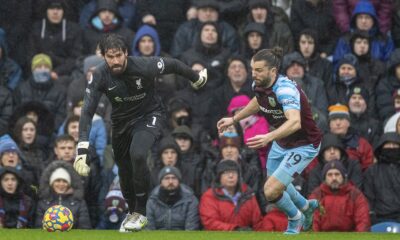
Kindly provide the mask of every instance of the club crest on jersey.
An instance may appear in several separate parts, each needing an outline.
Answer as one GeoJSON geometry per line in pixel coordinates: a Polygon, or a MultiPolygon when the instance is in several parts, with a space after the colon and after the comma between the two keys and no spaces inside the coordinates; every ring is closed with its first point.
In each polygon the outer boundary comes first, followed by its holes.
{"type": "Polygon", "coordinates": [[[141,83],[141,79],[140,78],[136,80],[137,89],[142,89],[143,87],[141,83]]]}
{"type": "Polygon", "coordinates": [[[268,97],[268,99],[270,106],[275,107],[276,106],[276,102],[274,98],[272,97],[268,97]]]}

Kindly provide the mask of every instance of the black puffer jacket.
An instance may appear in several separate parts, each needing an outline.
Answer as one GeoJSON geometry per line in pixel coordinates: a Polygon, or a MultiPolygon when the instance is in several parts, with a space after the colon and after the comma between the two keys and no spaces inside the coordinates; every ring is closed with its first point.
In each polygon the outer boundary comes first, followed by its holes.
{"type": "Polygon", "coordinates": [[[375,154],[377,157],[377,163],[376,163],[367,169],[364,175],[364,193],[368,200],[371,212],[371,219],[373,223],[375,219],[400,221],[400,167],[400,154],[396,162],[391,162],[391,163],[384,161],[381,154],[383,145],[388,141],[400,144],[400,136],[396,133],[385,133],[381,138],[375,150],[375,154]]]}
{"type": "Polygon", "coordinates": [[[390,59],[387,63],[387,76],[379,81],[376,90],[376,105],[381,122],[382,121],[386,120],[395,113],[394,105],[392,96],[394,91],[400,88],[400,79],[396,78],[395,71],[396,66],[400,65],[400,49],[396,49],[391,55],[390,59]]]}
{"type": "Polygon", "coordinates": [[[382,127],[380,122],[374,118],[373,118],[367,113],[366,112],[360,115],[356,115],[350,112],[351,125],[353,129],[355,129],[358,134],[362,137],[368,140],[368,141],[372,146],[376,146],[380,137],[382,133],[382,127]]]}
{"type": "Polygon", "coordinates": [[[0,86],[0,136],[4,135],[8,130],[9,121],[12,115],[13,111],[13,101],[11,92],[6,88],[6,87],[0,86]]]}
{"type": "Polygon", "coordinates": [[[353,160],[349,159],[343,144],[339,138],[333,134],[329,133],[324,135],[321,145],[321,148],[318,157],[318,163],[316,167],[310,172],[308,180],[307,192],[307,196],[312,193],[313,190],[321,184],[324,180],[322,175],[322,171],[324,166],[327,162],[323,156],[324,151],[330,147],[339,148],[341,153],[341,159],[339,159],[347,170],[347,179],[353,182],[353,184],[359,188],[363,187],[362,186],[362,176],[361,167],[358,161],[353,160]]]}
{"type": "Polygon", "coordinates": [[[41,222],[44,214],[47,209],[52,206],[58,204],[62,205],[70,209],[73,215],[74,219],[74,223],[73,228],[78,229],[90,229],[91,225],[88,210],[86,204],[84,200],[84,189],[79,175],[78,175],[70,164],[64,161],[54,161],[45,169],[42,175],[40,180],[39,195],[39,200],[38,205],[36,211],[36,215],[35,226],[40,227],[42,226],[41,222]],[[52,189],[49,183],[50,177],[53,172],[61,167],[68,171],[71,178],[70,194],[62,195],[57,195],[52,189]]]}

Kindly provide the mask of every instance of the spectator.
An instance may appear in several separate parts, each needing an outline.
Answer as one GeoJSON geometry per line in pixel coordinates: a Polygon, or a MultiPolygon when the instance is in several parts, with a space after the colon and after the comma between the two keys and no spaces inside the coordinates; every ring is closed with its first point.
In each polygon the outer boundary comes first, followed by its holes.
{"type": "Polygon", "coordinates": [[[217,29],[221,30],[219,37],[221,41],[221,47],[228,49],[230,53],[234,54],[239,53],[240,45],[238,36],[235,29],[230,25],[226,22],[219,18],[219,4],[214,0],[203,0],[201,1],[196,1],[197,13],[197,18],[195,19],[189,20],[181,24],[175,33],[172,43],[171,47],[170,52],[173,57],[180,57],[185,51],[194,46],[200,34],[200,27],[206,22],[213,22],[218,25],[217,29]]]}
{"type": "MultiPolygon", "coordinates": [[[[137,4],[138,12],[141,16],[138,16],[143,24],[147,24],[152,26],[156,29],[160,36],[161,45],[163,50],[170,53],[171,44],[173,40],[174,35],[178,28],[186,19],[189,20],[191,19],[185,17],[190,8],[191,1],[181,0],[168,1],[160,0],[136,0],[137,4]]],[[[197,8],[193,7],[192,9],[194,10],[197,8]]]]}
{"type": "Polygon", "coordinates": [[[211,97],[210,110],[209,109],[210,114],[209,115],[211,119],[210,124],[208,128],[213,139],[217,139],[217,132],[216,125],[217,121],[228,114],[227,110],[229,105],[232,98],[239,95],[245,95],[251,98],[254,94],[251,88],[252,81],[250,77],[248,66],[245,59],[239,56],[233,56],[228,60],[225,78],[223,85],[216,89],[213,93],[211,97]]]}
{"type": "Polygon", "coordinates": [[[131,43],[135,34],[129,29],[123,26],[123,19],[118,10],[118,6],[116,1],[112,0],[98,0],[96,10],[93,14],[89,19],[89,24],[88,28],[83,33],[83,53],[87,55],[95,54],[99,40],[107,33],[115,33],[121,35],[124,39],[126,43],[131,43]]]}
{"type": "Polygon", "coordinates": [[[322,175],[325,181],[318,188],[313,191],[309,198],[312,199],[317,199],[322,207],[314,212],[313,231],[347,231],[366,232],[370,230],[370,223],[368,201],[360,190],[347,181],[346,171],[343,165],[338,161],[333,161],[326,164],[322,171],[322,175]]]}
{"type": "Polygon", "coordinates": [[[159,184],[153,189],[146,206],[146,216],[148,219],[148,224],[147,229],[152,230],[198,230],[200,227],[198,209],[198,201],[190,188],[181,182],[182,178],[180,170],[172,166],[166,166],[159,172],[159,184]]]}
{"type": "Polygon", "coordinates": [[[387,73],[385,77],[380,80],[376,88],[376,104],[379,116],[381,121],[383,122],[391,116],[396,112],[393,102],[393,95],[396,90],[400,88],[400,49],[396,49],[392,54],[387,64],[387,73]]]}
{"type": "Polygon", "coordinates": [[[357,188],[361,189],[362,185],[362,173],[360,163],[356,161],[349,158],[344,146],[339,137],[330,133],[324,135],[321,145],[320,152],[318,156],[318,163],[311,171],[308,178],[307,196],[311,194],[324,180],[323,176],[321,174],[323,167],[331,162],[335,161],[339,161],[343,166],[346,170],[347,174],[347,179],[353,183],[357,188]]]}
{"type": "Polygon", "coordinates": [[[13,104],[12,93],[5,87],[0,85],[0,136],[8,132],[8,129],[9,121],[12,115],[13,111],[13,104]]]}
{"type": "Polygon", "coordinates": [[[396,0],[394,3],[393,19],[391,32],[396,48],[400,48],[400,1],[396,0]]]}
{"type": "MultiPolygon", "coordinates": [[[[242,132],[243,138],[243,142],[246,143],[248,139],[257,135],[261,134],[265,134],[269,132],[269,125],[265,118],[257,114],[255,114],[245,119],[243,119],[239,122],[242,132]]],[[[248,96],[244,95],[238,95],[233,97],[227,109],[229,116],[233,116],[239,111],[243,109],[251,100],[248,96]]],[[[267,146],[258,149],[257,151],[260,162],[259,166],[264,176],[266,176],[266,157],[269,149],[267,146]]]]}
{"type": "Polygon", "coordinates": [[[364,193],[368,200],[370,208],[370,214],[372,223],[375,224],[380,222],[391,221],[400,222],[400,195],[398,194],[400,190],[399,173],[400,175],[400,134],[393,132],[388,132],[383,134],[375,150],[375,154],[377,158],[377,162],[366,170],[364,177],[364,193]]]}
{"type": "Polygon", "coordinates": [[[73,229],[90,229],[91,225],[88,210],[84,198],[84,190],[79,176],[70,164],[64,161],[54,161],[48,165],[40,179],[39,196],[38,207],[37,205],[36,214],[35,227],[40,228],[42,227],[42,222],[43,216],[47,209],[52,206],[58,204],[62,205],[70,209],[74,217],[73,229]]]}
{"type": "MultiPolygon", "coordinates": [[[[335,51],[333,55],[333,62],[335,63],[339,60],[346,54],[351,52],[350,37],[351,39],[351,32],[358,30],[365,31],[369,34],[371,41],[371,56],[376,59],[386,62],[389,58],[391,54],[394,49],[394,44],[392,39],[390,35],[385,33],[383,34],[379,32],[379,23],[378,16],[374,7],[372,3],[369,1],[362,0],[364,1],[358,1],[352,13],[350,24],[350,31],[340,38],[336,46],[335,51]]],[[[389,10],[391,8],[391,3],[386,3],[389,10]]],[[[387,11],[391,13],[391,10],[387,11]]],[[[390,16],[388,16],[390,20],[390,16]]]]}
{"type": "Polygon", "coordinates": [[[262,222],[263,220],[254,193],[248,188],[246,184],[242,184],[241,179],[240,168],[238,164],[231,160],[226,160],[220,162],[217,166],[216,171],[217,175],[213,185],[201,197],[199,210],[201,221],[206,231],[207,230],[231,231],[238,230],[262,230],[263,226],[262,222]]]}
{"type": "Polygon", "coordinates": [[[288,24],[283,21],[280,21],[276,18],[269,1],[259,0],[249,0],[248,4],[250,12],[248,18],[248,22],[254,22],[264,24],[265,30],[268,34],[265,39],[268,49],[276,46],[283,48],[284,54],[292,52],[293,50],[294,43],[292,34],[288,24]]]}
{"type": "Polygon", "coordinates": [[[265,26],[261,23],[253,22],[249,22],[245,27],[243,31],[242,44],[242,48],[241,53],[249,64],[254,54],[258,52],[258,51],[262,49],[267,48],[268,44],[266,41],[266,33],[265,26]]]}
{"type": "Polygon", "coordinates": [[[178,145],[172,137],[168,136],[167,136],[163,138],[162,138],[159,145],[157,159],[155,159],[155,165],[151,172],[151,184],[152,188],[156,187],[159,183],[159,179],[158,177],[161,170],[162,169],[166,166],[171,166],[175,167],[179,169],[181,167],[180,164],[180,150],[178,145]]]}
{"type": "MultiPolygon", "coordinates": [[[[342,0],[338,1],[333,1],[333,12],[337,25],[342,33],[348,32],[351,28],[351,21],[354,15],[355,9],[360,1],[361,0],[342,0]]],[[[372,7],[377,11],[377,15],[375,18],[376,23],[379,27],[380,31],[385,34],[390,30],[391,24],[391,17],[392,13],[393,5],[392,1],[388,0],[371,0],[372,7]]]]}
{"type": "Polygon", "coordinates": [[[230,55],[230,51],[222,46],[221,37],[221,31],[217,23],[213,22],[203,22],[199,28],[199,34],[195,40],[193,47],[188,49],[181,55],[180,59],[184,62],[189,65],[194,62],[200,62],[205,64],[204,67],[207,68],[209,78],[204,90],[209,90],[214,89],[222,85],[223,81],[223,72],[225,68],[226,63],[230,55]]]}
{"type": "Polygon", "coordinates": [[[15,168],[23,179],[25,183],[26,187],[26,193],[33,197],[35,194],[34,190],[37,189],[38,184],[38,180],[32,167],[25,162],[21,157],[21,153],[17,145],[11,137],[7,134],[0,137],[0,169],[6,167],[10,167],[15,168]]]}
{"type": "Polygon", "coordinates": [[[312,108],[316,108],[322,114],[326,115],[327,113],[328,104],[327,95],[322,80],[307,74],[305,70],[306,62],[300,53],[296,52],[292,52],[284,56],[282,64],[282,73],[290,79],[296,82],[304,91],[312,108]]]}
{"type": "Polygon", "coordinates": [[[350,112],[350,117],[351,121],[350,124],[359,135],[367,140],[371,145],[375,146],[377,143],[381,134],[381,125],[379,121],[372,117],[368,110],[369,94],[365,88],[356,86],[350,90],[348,104],[350,112]]]}
{"type": "Polygon", "coordinates": [[[36,54],[32,61],[32,74],[28,81],[22,82],[14,92],[14,101],[17,107],[24,103],[32,101],[38,101],[45,105],[48,110],[55,115],[55,127],[59,127],[66,116],[65,105],[66,94],[63,87],[58,82],[51,79],[51,72],[53,67],[51,58],[45,54],[36,54]]]}
{"type": "MultiPolygon", "coordinates": [[[[162,51],[161,46],[159,35],[155,29],[149,25],[142,25],[138,30],[133,41],[132,46],[132,56],[154,56],[169,57],[169,55],[162,51]]],[[[156,90],[159,94],[164,102],[168,102],[168,101],[174,94],[177,88],[176,80],[177,76],[174,74],[159,75],[155,80],[156,84],[155,83],[156,90]]]]}
{"type": "Polygon", "coordinates": [[[65,86],[69,85],[71,81],[70,74],[74,67],[76,59],[81,55],[82,49],[82,33],[80,27],[75,23],[66,19],[65,17],[66,5],[62,0],[49,0],[44,10],[46,13],[43,19],[33,24],[29,39],[29,51],[28,55],[30,59],[37,54],[42,53],[46,54],[51,58],[53,67],[51,74],[51,78],[61,83],[65,86]]]}
{"type": "Polygon", "coordinates": [[[290,26],[294,36],[296,42],[299,40],[301,31],[308,28],[314,30],[319,37],[320,48],[319,49],[321,54],[324,58],[332,54],[337,40],[339,36],[339,30],[336,25],[332,11],[332,1],[323,1],[319,0],[315,1],[305,0],[298,0],[293,2],[290,17],[290,26]]]}
{"type": "MultiPolygon", "coordinates": [[[[138,13],[137,7],[134,1],[128,0],[118,0],[116,2],[118,6],[118,12],[121,16],[123,18],[122,25],[127,28],[134,30],[136,29],[138,13]]],[[[101,2],[98,0],[86,0],[87,4],[83,6],[79,15],[79,22],[80,26],[84,29],[86,29],[90,27],[89,20],[96,10],[99,3],[101,2]]]]}
{"type": "Polygon", "coordinates": [[[330,132],[336,135],[338,135],[342,142],[345,146],[346,151],[350,159],[358,161],[360,163],[363,173],[373,162],[374,156],[372,147],[365,138],[359,136],[351,126],[349,110],[347,106],[338,104],[329,107],[329,120],[330,132]]]}
{"type": "Polygon", "coordinates": [[[369,94],[369,101],[367,104],[370,108],[367,110],[372,114],[374,114],[375,98],[375,90],[373,84],[367,82],[360,77],[360,72],[358,60],[354,55],[350,54],[346,54],[339,62],[336,70],[333,77],[333,81],[329,82],[326,88],[327,91],[329,104],[332,105],[339,103],[345,105],[348,101],[351,88],[357,87],[363,87],[367,89],[369,94]]]}
{"type": "Polygon", "coordinates": [[[210,137],[208,133],[203,126],[194,121],[193,116],[192,108],[186,100],[179,97],[175,97],[170,99],[167,106],[168,112],[168,127],[164,131],[163,135],[167,136],[171,134],[173,130],[180,126],[184,125],[190,128],[191,132],[193,136],[193,143],[192,141],[191,146],[195,151],[199,152],[206,149],[208,150],[210,147],[210,137]]]}
{"type": "Polygon", "coordinates": [[[176,142],[179,147],[180,153],[180,169],[182,173],[182,182],[188,186],[192,189],[196,197],[200,197],[201,193],[202,176],[205,166],[205,161],[206,151],[197,152],[193,144],[194,142],[194,138],[191,129],[185,125],[183,125],[175,128],[172,133],[172,136],[176,142]]]}
{"type": "Polygon", "coordinates": [[[49,152],[52,152],[53,142],[55,137],[54,130],[55,130],[54,123],[54,116],[44,104],[38,101],[29,101],[19,105],[14,111],[9,121],[9,128],[10,130],[15,128],[15,125],[18,120],[23,117],[27,117],[33,120],[36,124],[37,133],[36,142],[38,147],[42,148],[45,152],[46,156],[48,156],[49,152]]]}
{"type": "Polygon", "coordinates": [[[350,40],[351,52],[358,60],[359,66],[359,74],[361,79],[366,83],[374,88],[375,88],[379,80],[384,76],[385,72],[385,64],[378,59],[373,58],[371,55],[371,44],[370,37],[366,31],[356,31],[352,33],[350,40]]]}
{"type": "Polygon", "coordinates": [[[321,57],[320,42],[318,37],[317,32],[312,29],[305,29],[300,32],[298,42],[297,40],[296,48],[303,57],[306,63],[305,68],[306,73],[307,73],[322,80],[325,86],[332,81],[332,66],[331,62],[326,59],[321,57]]]}
{"type": "MultiPolygon", "coordinates": [[[[385,134],[387,132],[396,132],[400,134],[400,111],[396,113],[388,119],[385,125],[384,130],[385,134]]],[[[400,94],[400,89],[399,91],[399,96],[400,94]]],[[[400,97],[400,96],[398,97],[399,99],[400,97]]]]}
{"type": "Polygon", "coordinates": [[[0,86],[2,86],[6,87],[10,90],[12,91],[16,88],[20,81],[22,77],[22,71],[20,67],[14,60],[9,57],[6,35],[5,31],[1,28],[0,29],[0,86]]]}
{"type": "Polygon", "coordinates": [[[0,190],[0,228],[24,228],[31,227],[33,219],[34,209],[34,203],[32,199],[24,192],[24,181],[15,168],[9,167],[5,167],[0,170],[0,179],[1,183],[0,190]]]}
{"type": "Polygon", "coordinates": [[[43,170],[45,167],[46,156],[44,150],[38,146],[36,141],[37,135],[37,126],[35,122],[31,119],[27,117],[21,117],[17,122],[13,131],[13,135],[20,150],[22,159],[24,159],[27,165],[29,165],[33,170],[37,179],[39,179],[43,170]]]}

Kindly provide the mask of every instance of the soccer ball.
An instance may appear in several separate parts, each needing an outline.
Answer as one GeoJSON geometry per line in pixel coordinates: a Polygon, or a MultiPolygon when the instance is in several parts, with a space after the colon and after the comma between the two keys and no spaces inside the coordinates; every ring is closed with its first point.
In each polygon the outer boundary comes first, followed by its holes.
{"type": "Polygon", "coordinates": [[[55,205],[46,210],[42,222],[43,229],[48,231],[49,232],[55,232],[59,231],[63,232],[64,231],[68,231],[72,228],[73,224],[73,214],[68,208],[61,205],[55,205]]]}

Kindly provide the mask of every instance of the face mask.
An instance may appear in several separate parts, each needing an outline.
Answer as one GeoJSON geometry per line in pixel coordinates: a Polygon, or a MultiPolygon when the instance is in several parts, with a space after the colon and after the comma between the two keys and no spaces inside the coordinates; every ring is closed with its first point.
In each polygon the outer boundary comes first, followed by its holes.
{"type": "Polygon", "coordinates": [[[190,124],[190,117],[188,116],[183,116],[176,119],[176,121],[178,126],[187,125],[185,126],[190,126],[191,122],[190,124]]]}
{"type": "Polygon", "coordinates": [[[50,79],[50,71],[48,70],[44,70],[38,69],[33,71],[33,78],[36,83],[44,83],[49,81],[50,79]]]}
{"type": "Polygon", "coordinates": [[[395,163],[400,164],[400,148],[385,148],[384,150],[383,148],[379,156],[379,160],[382,162],[391,163],[395,163]]]}
{"type": "Polygon", "coordinates": [[[340,76],[339,78],[341,82],[342,82],[347,86],[351,85],[354,81],[355,83],[356,77],[348,76],[340,76]]]}

